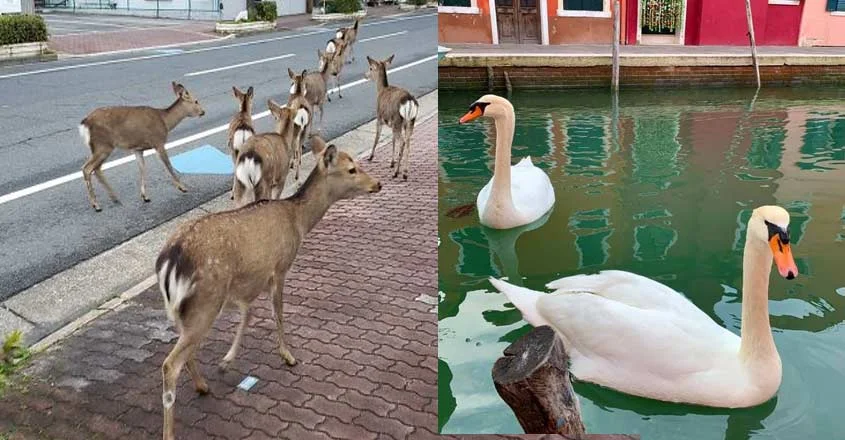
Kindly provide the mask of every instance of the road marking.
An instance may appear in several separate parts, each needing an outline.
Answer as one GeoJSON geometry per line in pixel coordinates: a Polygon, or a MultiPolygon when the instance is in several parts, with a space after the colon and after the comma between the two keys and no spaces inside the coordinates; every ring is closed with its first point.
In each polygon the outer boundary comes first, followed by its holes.
{"type": "MultiPolygon", "coordinates": [[[[81,171],[78,171],[10,193],[0,196],[0,205],[71,181],[81,179],[82,175],[81,171]]],[[[216,127],[170,142],[165,145],[165,149],[169,150],[212,135],[223,132],[228,130],[228,122],[227,124],[216,127]]],[[[388,74],[404,70],[437,59],[437,55],[434,55],[388,70],[388,74]]],[[[135,155],[131,154],[121,158],[103,164],[102,169],[106,170],[117,166],[135,161],[135,155]]],[[[360,79],[340,86],[340,90],[344,90],[367,82],[367,79],[360,79]]],[[[270,116],[270,111],[268,110],[253,115],[253,121],[270,116]]],[[[146,157],[155,154],[155,150],[147,150],[143,153],[146,157]]]]}
{"type": "Polygon", "coordinates": [[[285,55],[247,62],[211,69],[190,73],[183,75],[186,77],[196,76],[228,70],[237,68],[247,66],[278,60],[288,58],[295,56],[295,54],[285,54],[285,55]]]}
{"type": "Polygon", "coordinates": [[[399,31],[401,32],[397,32],[369,38],[359,40],[359,43],[376,40],[384,38],[388,38],[393,36],[405,34],[408,32],[406,31],[399,31]]]}
{"type": "MultiPolygon", "coordinates": [[[[318,30],[297,34],[239,43],[197,49],[187,50],[179,54],[159,54],[126,58],[102,61],[49,68],[3,75],[0,75],[0,79],[6,79],[39,74],[78,69],[82,68],[144,60],[210,51],[260,44],[301,37],[330,32],[335,32],[335,30],[318,30]]],[[[430,17],[437,14],[421,14],[407,17],[402,17],[394,19],[362,24],[361,27],[377,25],[400,21],[430,17]]],[[[210,43],[216,40],[209,40],[210,43]]]]}

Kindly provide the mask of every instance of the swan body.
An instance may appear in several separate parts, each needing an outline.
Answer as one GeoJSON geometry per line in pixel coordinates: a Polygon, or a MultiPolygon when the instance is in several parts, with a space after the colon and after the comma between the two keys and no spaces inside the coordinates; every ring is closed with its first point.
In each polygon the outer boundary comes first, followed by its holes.
{"type": "Polygon", "coordinates": [[[606,271],[593,275],[577,275],[556,280],[546,286],[555,292],[545,294],[491,278],[492,285],[504,294],[522,313],[524,319],[534,326],[548,325],[556,331],[571,359],[571,371],[579,380],[594,383],[634,395],[667,401],[731,408],[754,406],[770,399],[777,391],[781,382],[781,362],[772,337],[768,314],[768,280],[773,256],[782,275],[789,279],[797,275],[785,226],[775,226],[786,235],[780,246],[765,246],[765,241],[781,239],[777,236],[758,240],[764,222],[764,215],[777,219],[780,225],[788,224],[788,213],[777,206],[756,209],[750,221],[744,259],[742,338],[719,325],[681,294],[662,284],[639,275],[622,271],[606,271]]]}
{"type": "Polygon", "coordinates": [[[510,166],[512,143],[515,126],[515,116],[512,104],[504,98],[494,95],[485,95],[471,105],[469,112],[459,121],[464,124],[481,116],[493,117],[496,128],[496,154],[493,178],[480,191],[477,198],[477,206],[481,224],[494,229],[510,229],[531,223],[539,219],[551,209],[555,202],[554,189],[547,174],[533,164],[530,157],[525,158],[515,165],[510,166]]]}

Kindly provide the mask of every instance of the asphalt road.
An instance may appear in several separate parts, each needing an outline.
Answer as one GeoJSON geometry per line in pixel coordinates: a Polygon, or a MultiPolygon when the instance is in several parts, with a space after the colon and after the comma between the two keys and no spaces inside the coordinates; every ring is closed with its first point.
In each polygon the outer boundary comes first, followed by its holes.
{"type": "MultiPolygon", "coordinates": [[[[90,153],[78,136],[77,125],[93,108],[109,105],[149,105],[166,108],[174,99],[170,81],[181,81],[206,109],[205,117],[185,120],[169,134],[169,143],[227,124],[237,107],[230,88],[255,86],[255,113],[265,112],[268,97],[284,103],[289,89],[288,66],[296,70],[317,68],[316,48],[323,48],[335,27],[317,28],[266,34],[195,46],[181,50],[164,50],[0,68],[0,206],[0,300],[102,252],[226,192],[231,186],[231,176],[186,174],[181,177],[190,191],[183,195],[172,184],[157,156],[147,156],[147,194],[153,201],[144,204],[140,199],[137,163],[129,162],[104,171],[123,204],[113,206],[101,185],[93,181],[103,212],[97,213],[89,206],[83,181],[78,177],[26,195],[20,191],[43,188],[48,181],[78,172],[90,153]],[[287,55],[291,57],[210,72],[205,71],[287,55]]],[[[354,84],[343,90],[343,99],[334,98],[326,107],[323,134],[328,140],[375,118],[375,85],[370,82],[355,84],[366,71],[366,54],[381,59],[395,53],[390,82],[407,88],[417,97],[437,88],[436,55],[436,15],[428,13],[364,21],[359,33],[355,63],[346,67],[342,84],[354,84]]],[[[207,143],[225,151],[225,129],[169,150],[170,157],[207,143]]],[[[257,131],[272,130],[271,117],[256,120],[257,131]]],[[[125,156],[125,151],[115,151],[109,161],[125,156]]]]}

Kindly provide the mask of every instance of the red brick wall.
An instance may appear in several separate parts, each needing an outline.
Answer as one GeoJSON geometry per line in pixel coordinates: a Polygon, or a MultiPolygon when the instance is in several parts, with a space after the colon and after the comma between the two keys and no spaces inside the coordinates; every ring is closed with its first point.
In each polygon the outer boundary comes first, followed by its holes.
{"type": "MultiPolygon", "coordinates": [[[[752,86],[755,81],[753,68],[748,66],[702,67],[624,67],[620,67],[620,87],[624,88],[752,86]]],[[[495,89],[503,89],[505,84],[503,71],[507,71],[514,88],[536,89],[553,88],[577,88],[610,87],[611,66],[581,67],[497,67],[493,68],[493,81],[495,89]]],[[[845,66],[761,66],[761,79],[765,86],[788,86],[804,84],[818,84],[845,85],[845,66]]],[[[439,67],[439,88],[444,90],[457,89],[487,89],[487,67],[462,68],[461,67],[439,67]]]]}

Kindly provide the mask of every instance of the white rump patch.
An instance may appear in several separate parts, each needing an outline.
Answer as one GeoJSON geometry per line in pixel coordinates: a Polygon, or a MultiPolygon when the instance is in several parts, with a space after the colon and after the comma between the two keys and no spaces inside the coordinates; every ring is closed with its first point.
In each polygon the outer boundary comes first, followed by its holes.
{"type": "Polygon", "coordinates": [[[301,96],[306,96],[307,92],[307,88],[306,87],[304,83],[302,86],[301,96]]]}
{"type": "Polygon", "coordinates": [[[326,52],[329,53],[335,53],[336,49],[336,45],[335,45],[334,41],[329,41],[326,48],[326,52]]]}
{"type": "Polygon", "coordinates": [[[336,38],[340,39],[341,38],[343,37],[343,32],[341,31],[337,31],[336,34],[336,38]]]}
{"type": "Polygon", "coordinates": [[[250,130],[236,130],[233,137],[233,149],[237,152],[240,148],[253,134],[250,130]]]}
{"type": "Polygon", "coordinates": [[[294,82],[292,82],[290,88],[290,93],[291,95],[295,94],[296,88],[296,83],[294,82]]]}
{"type": "Polygon", "coordinates": [[[304,108],[298,109],[294,118],[294,124],[300,127],[304,127],[308,124],[309,120],[309,115],[308,111],[304,108]]]}
{"type": "Polygon", "coordinates": [[[235,171],[236,178],[245,186],[248,188],[253,188],[260,180],[262,176],[261,166],[255,162],[253,158],[247,158],[238,164],[235,171]]]}
{"type": "Polygon", "coordinates": [[[90,131],[88,127],[83,124],[79,124],[78,129],[79,133],[83,140],[85,144],[85,145],[90,147],[90,131]]]}
{"type": "Polygon", "coordinates": [[[321,73],[325,67],[325,62],[323,58],[320,58],[319,63],[319,67],[321,73]]]}
{"type": "Polygon", "coordinates": [[[404,103],[400,105],[399,114],[403,119],[407,121],[416,119],[418,112],[418,106],[413,100],[409,100],[404,103]]]}

